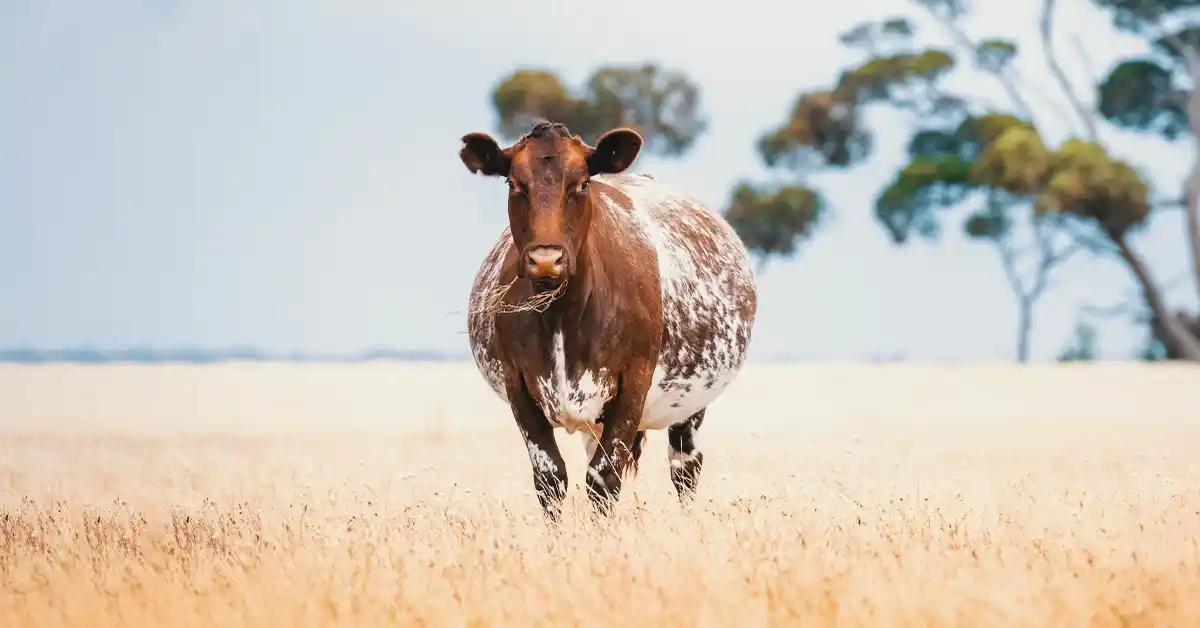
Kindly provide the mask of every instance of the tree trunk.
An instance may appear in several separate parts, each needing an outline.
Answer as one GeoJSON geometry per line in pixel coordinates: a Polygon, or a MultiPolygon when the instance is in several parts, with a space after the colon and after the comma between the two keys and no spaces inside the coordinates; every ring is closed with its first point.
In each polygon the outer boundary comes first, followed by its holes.
{"type": "Polygon", "coordinates": [[[1200,218],[1198,204],[1200,200],[1200,53],[1190,46],[1185,44],[1182,51],[1187,68],[1193,79],[1193,88],[1189,98],[1187,107],[1190,131],[1194,139],[1194,148],[1195,153],[1192,169],[1185,184],[1183,200],[1186,224],[1186,238],[1191,248],[1193,272],[1197,293],[1200,294],[1200,218]]]}
{"type": "Polygon", "coordinates": [[[1128,265],[1141,286],[1144,297],[1154,316],[1162,327],[1163,339],[1183,360],[1200,361],[1200,337],[1194,336],[1176,315],[1168,311],[1160,291],[1151,278],[1148,270],[1140,258],[1135,254],[1126,241],[1124,235],[1113,237],[1121,257],[1128,265]]]}
{"type": "Polygon", "coordinates": [[[1017,352],[1017,359],[1018,363],[1023,364],[1027,363],[1029,358],[1029,353],[1030,341],[1033,319],[1033,303],[1031,299],[1027,298],[1018,297],[1017,301],[1018,309],[1017,352]]]}
{"type": "MultiPolygon", "coordinates": [[[[1200,210],[1197,206],[1200,202],[1200,154],[1198,154],[1190,176],[1184,200],[1185,204],[1184,208],[1186,222],[1187,236],[1191,249],[1193,270],[1197,293],[1200,294],[1200,214],[1200,210]]],[[[1197,150],[1200,151],[1200,135],[1197,135],[1197,150]]]]}

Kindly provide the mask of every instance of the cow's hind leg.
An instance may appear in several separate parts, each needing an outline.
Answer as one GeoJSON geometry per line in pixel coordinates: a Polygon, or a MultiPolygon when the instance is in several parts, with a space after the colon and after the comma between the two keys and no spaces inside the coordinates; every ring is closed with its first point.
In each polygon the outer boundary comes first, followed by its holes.
{"type": "Polygon", "coordinates": [[[682,502],[688,502],[695,494],[699,476],[703,463],[703,454],[695,445],[695,435],[703,421],[706,409],[701,409],[687,419],[668,428],[670,473],[672,481],[682,502]]]}

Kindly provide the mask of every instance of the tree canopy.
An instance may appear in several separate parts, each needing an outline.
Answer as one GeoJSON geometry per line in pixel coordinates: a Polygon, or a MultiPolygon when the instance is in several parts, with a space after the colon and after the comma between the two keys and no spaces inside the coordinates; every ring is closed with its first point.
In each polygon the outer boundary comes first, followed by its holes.
{"type": "Polygon", "coordinates": [[[740,182],[734,190],[725,216],[750,250],[756,254],[761,265],[772,256],[790,256],[794,254],[800,242],[812,235],[823,214],[824,200],[815,190],[804,186],[790,186],[766,187],[740,182]]]}
{"type": "Polygon", "coordinates": [[[700,88],[682,72],[663,69],[656,64],[648,63],[638,66],[609,66],[596,69],[579,90],[572,90],[552,70],[524,68],[515,70],[497,83],[492,92],[492,104],[497,115],[500,134],[512,142],[539,120],[546,119],[563,123],[590,142],[607,130],[623,126],[635,129],[644,137],[644,151],[674,158],[684,155],[708,126],[700,107],[700,88]]]}
{"type": "MultiPolygon", "coordinates": [[[[1092,118],[1101,116],[1115,125],[1175,140],[1189,132],[1188,111],[1192,86],[1188,66],[1200,77],[1200,28],[1184,27],[1164,34],[1161,24],[1169,12],[1200,7],[1196,0],[1095,0],[1098,9],[1112,11],[1115,27],[1147,37],[1152,54],[1119,62],[1096,84],[1097,112],[1085,110],[1051,52],[1045,61],[1079,116],[1086,132],[1055,144],[1045,139],[1015,78],[1012,61],[1021,53],[1014,40],[997,35],[972,41],[963,26],[971,7],[964,0],[916,0],[913,8],[922,11],[945,31],[945,45],[917,45],[918,28],[909,16],[894,15],[861,23],[839,36],[840,43],[863,54],[860,62],[842,70],[831,84],[799,94],[784,119],[757,139],[759,152],[766,166],[803,176],[817,170],[845,170],[871,159],[877,139],[865,115],[872,106],[911,114],[906,161],[876,195],[874,217],[896,245],[936,240],[952,215],[961,215],[961,229],[968,238],[995,246],[1019,306],[1018,354],[1025,360],[1034,304],[1049,284],[1051,273],[1079,250],[1115,255],[1131,266],[1156,317],[1168,316],[1160,291],[1126,237],[1146,223],[1156,206],[1149,183],[1138,167],[1112,152],[1096,133],[1092,118]],[[975,94],[950,90],[945,79],[954,72],[974,72],[995,78],[1011,101],[1004,107],[978,101],[975,94]],[[1032,233],[1032,246],[1019,247],[1017,233],[1032,233]]],[[[1165,331],[1172,353],[1191,355],[1200,350],[1200,340],[1181,336],[1178,329],[1165,331]]],[[[1051,41],[1055,0],[1044,0],[1040,26],[1044,42],[1051,41]]],[[[765,247],[766,255],[790,255],[793,249],[765,247]]],[[[753,241],[766,241],[767,225],[759,223],[753,241]]],[[[792,232],[782,221],[777,227],[781,238],[792,232]]],[[[1197,252],[1196,269],[1200,277],[1200,256],[1197,252]]]]}

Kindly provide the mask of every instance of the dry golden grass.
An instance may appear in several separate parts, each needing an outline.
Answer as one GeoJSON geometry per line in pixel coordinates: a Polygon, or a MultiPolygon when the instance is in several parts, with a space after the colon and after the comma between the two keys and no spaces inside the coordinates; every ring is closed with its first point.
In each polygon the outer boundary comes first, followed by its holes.
{"type": "Polygon", "coordinates": [[[1104,365],[1090,367],[754,365],[712,409],[701,433],[707,463],[694,513],[678,506],[668,480],[664,434],[651,433],[641,476],[625,493],[614,522],[591,523],[581,489],[583,444],[560,435],[570,468],[572,509],[561,531],[549,531],[540,518],[526,455],[508,415],[469,365],[378,364],[354,366],[244,365],[170,367],[3,367],[0,377],[0,626],[60,626],[601,625],[958,625],[962,626],[1199,625],[1200,614],[1200,371],[1189,368],[1104,365]]]}

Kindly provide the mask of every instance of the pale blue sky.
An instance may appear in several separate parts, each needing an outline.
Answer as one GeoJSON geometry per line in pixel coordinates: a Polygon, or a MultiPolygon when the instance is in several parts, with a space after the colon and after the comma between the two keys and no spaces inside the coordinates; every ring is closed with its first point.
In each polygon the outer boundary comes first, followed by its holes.
{"type": "MultiPolygon", "coordinates": [[[[518,64],[549,66],[578,82],[597,64],[654,60],[685,71],[700,83],[712,128],[678,164],[644,157],[634,166],[693,190],[716,206],[723,206],[737,177],[767,177],[754,152],[754,139],[783,116],[798,91],[829,81],[851,56],[837,45],[836,34],[857,21],[908,9],[907,0],[869,0],[811,5],[757,0],[717,3],[612,0],[597,4],[528,0],[518,3],[450,1],[176,0],[113,1],[9,0],[0,8],[0,346],[252,345],[271,350],[350,351],[375,346],[466,352],[464,305],[478,262],[506,218],[501,183],[468,174],[456,157],[462,133],[494,130],[488,95],[495,81],[518,64]]],[[[902,355],[918,359],[1009,359],[1014,351],[1015,307],[992,248],[965,242],[952,222],[941,246],[893,247],[872,218],[872,198],[901,156],[901,135],[884,134],[875,160],[853,172],[819,177],[837,213],[796,261],[772,264],[760,279],[761,303],[754,355],[847,358],[902,355]]],[[[1059,276],[1060,288],[1042,302],[1034,336],[1034,358],[1049,359],[1067,342],[1081,298],[1107,303],[1135,290],[1124,267],[1081,261],[1059,276]]],[[[1067,36],[1084,36],[1097,74],[1118,54],[1140,50],[1140,41],[1112,35],[1106,19],[1081,0],[1063,2],[1061,49],[1075,77],[1086,72],[1067,36]]],[[[1032,49],[1019,63],[1046,94],[1055,94],[1037,53],[1034,0],[981,4],[972,34],[1020,34],[1032,49]]],[[[1172,146],[1106,131],[1107,136],[1172,195],[1191,158],[1191,145],[1172,146]]],[[[1163,283],[1185,272],[1181,216],[1165,214],[1139,242],[1163,283]]],[[[1104,355],[1118,358],[1138,345],[1140,331],[1116,322],[1104,328],[1104,355]]],[[[1196,305],[1191,289],[1171,292],[1176,304],[1196,305]]],[[[1067,128],[1041,100],[1050,131],[1067,128]]],[[[1001,98],[996,86],[980,83],[979,91],[1001,98]]]]}

